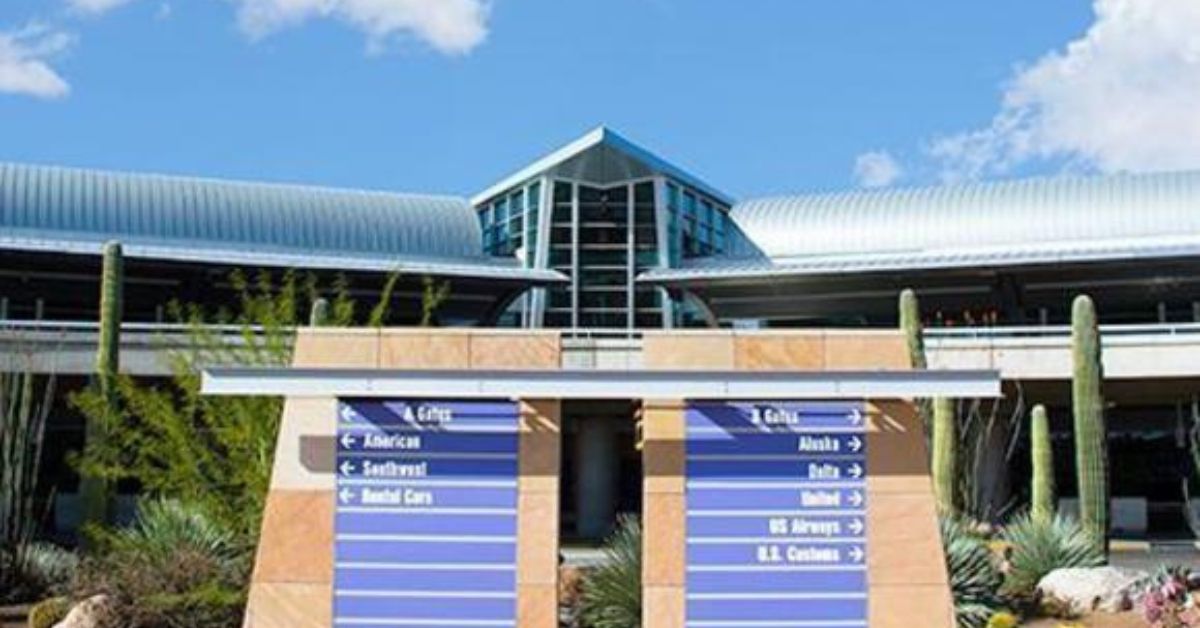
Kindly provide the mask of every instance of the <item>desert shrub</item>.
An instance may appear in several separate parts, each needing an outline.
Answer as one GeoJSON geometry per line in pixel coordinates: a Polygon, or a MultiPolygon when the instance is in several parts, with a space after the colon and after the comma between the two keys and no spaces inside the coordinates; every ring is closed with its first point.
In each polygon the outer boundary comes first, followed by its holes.
{"type": "Polygon", "coordinates": [[[244,602],[244,586],[249,568],[249,551],[238,543],[238,535],[207,514],[203,507],[172,500],[148,500],[140,504],[137,519],[128,528],[95,532],[94,551],[82,561],[73,584],[73,594],[80,599],[103,593],[110,597],[123,624],[132,628],[188,626],[195,627],[237,625],[244,602]]]}
{"type": "Polygon", "coordinates": [[[66,617],[71,607],[70,599],[64,597],[52,597],[44,600],[32,606],[29,611],[27,624],[28,628],[50,628],[66,617]]]}
{"type": "Polygon", "coordinates": [[[1032,595],[1041,579],[1056,568],[1089,567],[1104,565],[1105,559],[1103,552],[1086,531],[1073,519],[1058,514],[1050,521],[1036,522],[1029,514],[1021,514],[1005,527],[1000,536],[1010,545],[1009,567],[1003,588],[1005,594],[1017,597],[1027,597],[1032,595]]]}
{"type": "Polygon", "coordinates": [[[978,628],[991,625],[990,620],[997,615],[1002,606],[998,592],[1004,581],[985,539],[975,534],[973,525],[959,518],[945,517],[939,521],[958,625],[967,628],[978,628]]]}
{"type": "Polygon", "coordinates": [[[0,603],[32,601],[54,594],[53,588],[62,583],[60,564],[68,559],[63,551],[51,545],[39,543],[36,536],[43,512],[34,505],[38,492],[42,453],[45,440],[45,429],[54,393],[55,377],[34,375],[28,362],[23,370],[0,372],[0,603]]]}
{"type": "Polygon", "coordinates": [[[584,626],[591,628],[635,628],[641,625],[641,567],[642,533],[640,523],[636,517],[624,516],[618,522],[617,528],[605,542],[603,549],[605,560],[602,565],[588,573],[583,583],[580,614],[584,626]]]}

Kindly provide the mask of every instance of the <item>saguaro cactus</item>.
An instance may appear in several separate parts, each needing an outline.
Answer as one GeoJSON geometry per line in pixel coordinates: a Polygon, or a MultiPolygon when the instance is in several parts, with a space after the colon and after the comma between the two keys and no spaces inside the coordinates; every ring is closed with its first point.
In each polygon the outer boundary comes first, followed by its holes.
{"type": "Polygon", "coordinates": [[[904,289],[901,293],[899,299],[899,319],[901,328],[906,338],[911,364],[914,369],[927,369],[927,363],[924,348],[919,302],[915,292],[911,289],[904,289]]]}
{"type": "MultiPolygon", "coordinates": [[[[104,421],[88,420],[85,432],[86,446],[90,448],[100,446],[106,438],[109,427],[116,421],[118,415],[117,378],[119,367],[120,328],[123,308],[123,258],[121,244],[112,240],[104,245],[101,284],[100,315],[95,378],[95,384],[106,405],[104,421]]],[[[80,493],[82,501],[84,522],[102,524],[108,520],[111,497],[111,486],[104,478],[86,475],[81,479],[80,493]]]]}
{"type": "Polygon", "coordinates": [[[1053,454],[1047,413],[1044,405],[1038,404],[1033,407],[1031,414],[1031,466],[1032,470],[1031,503],[1031,516],[1036,522],[1047,523],[1052,520],[1056,510],[1053,454]]]}
{"type": "Polygon", "coordinates": [[[955,500],[957,475],[957,448],[956,405],[953,399],[935,398],[933,402],[931,469],[936,503],[939,511],[945,514],[953,514],[957,513],[955,500]]]}
{"type": "MultiPolygon", "coordinates": [[[[956,510],[955,505],[957,458],[957,443],[955,405],[953,399],[922,400],[917,403],[929,437],[931,453],[931,468],[937,505],[942,512],[952,515],[956,510]]],[[[907,343],[911,364],[914,369],[927,369],[927,360],[924,348],[919,301],[913,289],[904,289],[899,296],[899,321],[907,343]]]]}
{"type": "Polygon", "coordinates": [[[1072,347],[1073,367],[1072,390],[1077,472],[1081,523],[1102,550],[1107,551],[1108,514],[1107,435],[1103,412],[1101,347],[1095,308],[1092,300],[1086,294],[1075,298],[1072,310],[1072,347]]]}

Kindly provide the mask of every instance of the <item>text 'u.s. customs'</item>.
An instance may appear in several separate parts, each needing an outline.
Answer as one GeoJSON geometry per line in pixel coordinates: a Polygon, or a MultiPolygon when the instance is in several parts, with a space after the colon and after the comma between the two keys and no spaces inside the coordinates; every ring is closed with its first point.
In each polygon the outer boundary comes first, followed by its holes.
{"type": "Polygon", "coordinates": [[[688,627],[815,626],[867,626],[866,451],[864,404],[859,402],[692,402],[688,404],[686,415],[686,502],[687,506],[686,609],[688,627]]]}

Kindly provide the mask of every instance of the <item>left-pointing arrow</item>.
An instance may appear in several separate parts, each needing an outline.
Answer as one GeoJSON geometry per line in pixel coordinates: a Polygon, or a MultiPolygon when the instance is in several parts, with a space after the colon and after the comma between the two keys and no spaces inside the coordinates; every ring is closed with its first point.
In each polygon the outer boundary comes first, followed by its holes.
{"type": "Polygon", "coordinates": [[[354,471],[354,465],[349,461],[343,461],[339,467],[339,469],[344,476],[352,475],[354,471]]]}
{"type": "Polygon", "coordinates": [[[341,440],[342,447],[346,449],[350,449],[354,447],[355,441],[353,435],[347,433],[342,435],[341,440]]]}
{"type": "Polygon", "coordinates": [[[344,504],[348,503],[352,500],[354,496],[354,492],[347,488],[342,488],[339,494],[339,498],[340,502],[344,504]]]}
{"type": "Polygon", "coordinates": [[[339,411],[340,416],[344,422],[355,422],[357,416],[355,412],[347,405],[342,405],[339,411]]]}

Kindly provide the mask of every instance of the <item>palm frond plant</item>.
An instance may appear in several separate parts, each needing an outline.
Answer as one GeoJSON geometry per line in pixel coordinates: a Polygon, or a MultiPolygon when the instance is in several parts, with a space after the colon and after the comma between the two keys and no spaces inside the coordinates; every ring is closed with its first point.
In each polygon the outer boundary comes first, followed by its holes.
{"type": "Polygon", "coordinates": [[[956,622],[962,628],[981,628],[987,625],[990,618],[1004,607],[998,592],[1003,583],[1003,577],[989,548],[983,539],[973,534],[969,522],[957,517],[942,517],[939,522],[955,608],[956,622]]]}
{"type": "Polygon", "coordinates": [[[591,628],[638,628],[641,624],[641,570],[642,530],[638,518],[630,516],[624,516],[619,519],[616,530],[606,541],[603,548],[605,559],[604,564],[592,571],[584,580],[580,615],[584,626],[591,628]]]}
{"type": "Polygon", "coordinates": [[[1039,521],[1027,513],[1018,516],[1003,529],[1000,536],[1010,546],[1009,567],[1003,589],[1006,594],[1019,597],[1031,595],[1043,577],[1056,569],[1064,568],[1101,566],[1105,563],[1104,553],[1087,532],[1076,520],[1059,514],[1046,521],[1039,521]]]}

